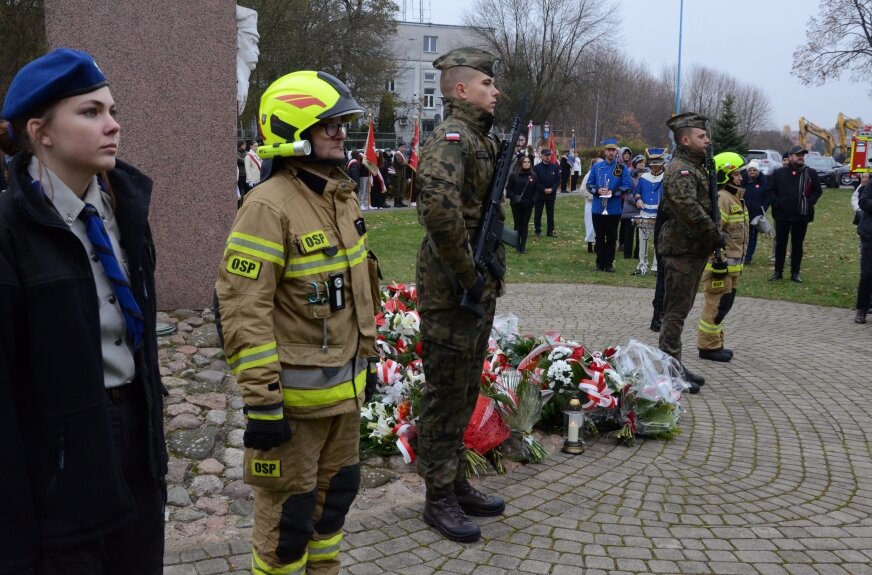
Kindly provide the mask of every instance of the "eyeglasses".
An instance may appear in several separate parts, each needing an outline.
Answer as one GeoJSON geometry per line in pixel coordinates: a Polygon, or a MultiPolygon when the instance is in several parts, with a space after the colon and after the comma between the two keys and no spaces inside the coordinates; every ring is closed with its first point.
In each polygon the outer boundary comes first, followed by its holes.
{"type": "Polygon", "coordinates": [[[346,125],[340,122],[330,122],[332,123],[319,124],[324,130],[326,135],[331,138],[336,137],[341,130],[344,137],[347,133],[347,129],[346,125]]]}

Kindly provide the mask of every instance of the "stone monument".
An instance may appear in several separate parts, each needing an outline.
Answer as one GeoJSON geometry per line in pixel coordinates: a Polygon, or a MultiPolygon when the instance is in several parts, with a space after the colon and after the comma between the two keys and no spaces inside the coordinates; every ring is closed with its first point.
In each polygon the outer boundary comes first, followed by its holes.
{"type": "Polygon", "coordinates": [[[46,29],[49,48],[70,47],[89,51],[108,78],[122,125],[119,156],[154,179],[150,218],[157,249],[157,302],[160,310],[211,307],[211,296],[225,241],[236,211],[236,59],[237,45],[236,2],[207,0],[172,1],[168,0],[45,0],[46,29]]]}

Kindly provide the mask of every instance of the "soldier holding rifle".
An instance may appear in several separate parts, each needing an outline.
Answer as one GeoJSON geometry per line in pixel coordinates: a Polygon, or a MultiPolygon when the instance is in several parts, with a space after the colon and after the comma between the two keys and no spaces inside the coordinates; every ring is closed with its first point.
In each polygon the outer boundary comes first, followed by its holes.
{"type": "Polygon", "coordinates": [[[489,201],[488,190],[497,160],[498,144],[490,135],[498,92],[493,80],[496,57],[476,48],[459,48],[439,57],[432,65],[441,72],[440,87],[445,99],[446,119],[434,131],[422,148],[416,186],[419,191],[417,213],[426,233],[418,252],[416,276],[423,341],[422,359],[426,378],[419,422],[418,469],[427,486],[424,521],[452,540],[470,542],[480,538],[480,529],[467,515],[491,516],[503,513],[504,500],[478,492],[465,478],[463,434],[477,402],[482,366],[494,315],[495,299],[505,291],[502,280],[491,271],[506,264],[502,247],[495,248],[495,265],[485,269],[477,265],[472,246],[483,223],[483,206],[489,201]]]}

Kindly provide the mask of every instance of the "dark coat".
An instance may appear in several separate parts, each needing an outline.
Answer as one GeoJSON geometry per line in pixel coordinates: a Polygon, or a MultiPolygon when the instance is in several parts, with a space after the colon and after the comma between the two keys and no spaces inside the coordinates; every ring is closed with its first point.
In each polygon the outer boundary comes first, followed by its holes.
{"type": "Polygon", "coordinates": [[[560,169],[559,164],[543,161],[534,166],[533,170],[537,178],[537,188],[536,201],[554,201],[559,188],[561,179],[560,169]],[[544,191],[547,187],[552,189],[551,194],[545,195],[544,191]]]}
{"type": "Polygon", "coordinates": [[[528,172],[519,172],[511,175],[508,182],[506,190],[507,197],[511,200],[514,196],[519,196],[520,200],[516,205],[526,208],[534,206],[534,198],[538,182],[536,175],[532,170],[528,172]]]}
{"type": "Polygon", "coordinates": [[[775,170],[769,180],[767,194],[772,210],[774,220],[797,221],[812,221],[814,216],[814,206],[822,194],[822,189],[816,170],[806,167],[797,171],[789,165],[775,170]],[[800,179],[804,171],[807,176],[807,183],[804,190],[800,191],[800,179]]]}
{"type": "Polygon", "coordinates": [[[857,228],[857,232],[863,241],[872,242],[872,185],[868,185],[861,188],[859,193],[858,200],[859,206],[862,213],[861,219],[857,228]]]}
{"type": "Polygon", "coordinates": [[[749,215],[749,219],[752,220],[756,217],[764,214],[769,205],[769,201],[767,196],[768,180],[767,176],[760,172],[755,180],[751,180],[747,172],[742,172],[742,184],[745,190],[743,198],[749,215]]]}
{"type": "MultiPolygon", "coordinates": [[[[0,482],[7,494],[0,524],[0,573],[30,567],[44,550],[75,545],[98,538],[128,522],[134,515],[134,506],[114,450],[104,386],[99,313],[95,284],[86,250],[69,228],[33,189],[26,172],[29,158],[19,153],[10,167],[10,190],[0,196],[0,414],[0,435],[4,442],[5,461],[0,468],[0,482]]],[[[135,352],[136,378],[133,385],[143,385],[148,415],[149,443],[146,457],[151,475],[162,484],[168,467],[162,419],[162,387],[158,371],[154,277],[155,251],[147,220],[152,180],[119,161],[108,177],[116,200],[115,214],[120,232],[120,243],[127,253],[131,287],[145,319],[142,343],[135,352]]]]}

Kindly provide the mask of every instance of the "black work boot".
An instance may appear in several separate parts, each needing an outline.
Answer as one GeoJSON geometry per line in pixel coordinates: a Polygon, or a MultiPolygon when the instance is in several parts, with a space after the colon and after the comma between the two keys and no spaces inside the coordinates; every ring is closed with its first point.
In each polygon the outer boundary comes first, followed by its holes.
{"type": "Polygon", "coordinates": [[[475,542],[481,537],[480,527],[470,520],[461,508],[455,495],[451,493],[444,495],[431,495],[427,493],[423,515],[423,519],[425,523],[435,528],[447,538],[459,542],[475,542]]]}
{"type": "Polygon", "coordinates": [[[705,378],[696,374],[695,374],[689,370],[681,363],[681,377],[690,384],[689,393],[694,394],[699,393],[699,388],[705,384],[705,378]]]}
{"type": "Polygon", "coordinates": [[[465,479],[455,484],[454,489],[455,495],[461,508],[466,514],[474,516],[496,516],[502,514],[505,508],[505,503],[503,499],[495,496],[489,496],[482,493],[473,487],[468,480],[465,479]]]}
{"type": "Polygon", "coordinates": [[[733,355],[732,351],[721,347],[720,349],[708,350],[699,349],[699,358],[718,362],[728,362],[732,359],[733,355]]]}

